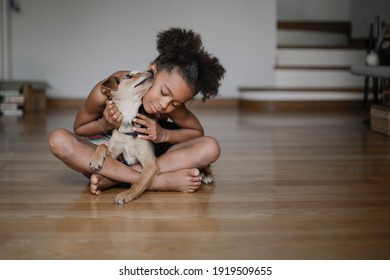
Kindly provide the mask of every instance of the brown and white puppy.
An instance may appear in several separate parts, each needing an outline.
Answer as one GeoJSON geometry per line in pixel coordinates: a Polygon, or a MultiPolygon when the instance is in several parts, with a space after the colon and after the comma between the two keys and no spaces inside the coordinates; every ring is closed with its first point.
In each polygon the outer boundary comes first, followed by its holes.
{"type": "Polygon", "coordinates": [[[120,204],[127,203],[139,197],[148,187],[159,172],[152,142],[138,138],[132,131],[133,121],[142,102],[142,98],[151,87],[153,83],[153,73],[151,70],[142,72],[135,71],[123,72],[117,72],[105,80],[101,85],[101,89],[115,104],[122,115],[122,122],[118,129],[113,130],[108,146],[103,144],[99,145],[91,159],[90,166],[93,170],[98,170],[102,168],[106,154],[115,159],[122,154],[124,159],[129,166],[139,162],[143,168],[142,172],[130,189],[120,193],[116,196],[115,203],[120,204]]]}

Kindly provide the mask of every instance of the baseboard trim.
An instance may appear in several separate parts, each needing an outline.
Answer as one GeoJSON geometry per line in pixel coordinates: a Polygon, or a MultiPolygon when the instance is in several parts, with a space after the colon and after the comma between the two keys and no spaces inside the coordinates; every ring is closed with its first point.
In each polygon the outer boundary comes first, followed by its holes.
{"type": "Polygon", "coordinates": [[[348,21],[297,21],[281,20],[277,22],[277,28],[287,30],[298,30],[315,31],[328,32],[337,33],[341,33],[345,34],[349,36],[351,31],[351,23],[348,21]]]}
{"type": "Polygon", "coordinates": [[[216,108],[237,108],[239,104],[239,99],[235,98],[218,98],[214,99],[210,99],[203,103],[200,99],[196,99],[187,103],[188,108],[205,108],[209,107],[216,108]]]}
{"type": "Polygon", "coordinates": [[[244,110],[264,112],[286,112],[299,111],[312,112],[318,111],[322,112],[329,111],[340,111],[363,110],[363,105],[362,101],[351,100],[345,101],[261,101],[243,100],[239,100],[239,109],[244,110]]]}
{"type": "Polygon", "coordinates": [[[72,108],[80,108],[83,104],[85,100],[86,99],[59,99],[49,98],[47,102],[48,102],[48,108],[51,109],[56,109],[65,108],[63,109],[72,108]]]}
{"type": "MultiPolygon", "coordinates": [[[[204,102],[198,99],[196,99],[187,103],[190,108],[214,107],[227,108],[237,108],[240,101],[236,98],[227,99],[217,98],[215,99],[211,99],[204,102]]],[[[48,109],[54,109],[65,108],[63,109],[72,108],[80,108],[85,100],[86,99],[60,99],[48,98],[48,109]]]]}

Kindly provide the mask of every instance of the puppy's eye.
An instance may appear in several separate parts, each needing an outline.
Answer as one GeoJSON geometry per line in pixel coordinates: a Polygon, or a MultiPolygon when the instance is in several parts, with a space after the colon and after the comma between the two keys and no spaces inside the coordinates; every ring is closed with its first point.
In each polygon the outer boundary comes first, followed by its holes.
{"type": "Polygon", "coordinates": [[[125,79],[131,79],[133,76],[131,74],[127,74],[124,78],[125,79]]]}

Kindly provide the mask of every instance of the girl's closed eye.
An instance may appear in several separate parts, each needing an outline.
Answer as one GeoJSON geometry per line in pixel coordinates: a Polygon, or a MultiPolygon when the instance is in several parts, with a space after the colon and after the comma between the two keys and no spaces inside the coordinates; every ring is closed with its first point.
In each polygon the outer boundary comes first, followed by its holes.
{"type": "Polygon", "coordinates": [[[177,101],[173,101],[172,104],[174,107],[178,107],[183,105],[183,103],[177,101]]]}

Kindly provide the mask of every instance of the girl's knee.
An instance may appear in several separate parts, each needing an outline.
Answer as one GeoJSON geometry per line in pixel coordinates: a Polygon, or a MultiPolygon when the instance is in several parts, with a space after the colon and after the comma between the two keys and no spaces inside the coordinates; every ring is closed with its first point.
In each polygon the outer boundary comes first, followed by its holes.
{"type": "Polygon", "coordinates": [[[203,145],[204,153],[207,157],[209,162],[211,163],[215,161],[219,158],[221,151],[221,150],[220,146],[218,142],[215,138],[209,136],[205,136],[203,140],[203,145]]]}
{"type": "Polygon", "coordinates": [[[48,142],[49,150],[56,156],[60,158],[64,157],[71,152],[71,148],[70,139],[71,133],[68,131],[64,129],[58,129],[54,131],[53,131],[50,136],[49,135],[48,142]]]}

